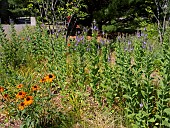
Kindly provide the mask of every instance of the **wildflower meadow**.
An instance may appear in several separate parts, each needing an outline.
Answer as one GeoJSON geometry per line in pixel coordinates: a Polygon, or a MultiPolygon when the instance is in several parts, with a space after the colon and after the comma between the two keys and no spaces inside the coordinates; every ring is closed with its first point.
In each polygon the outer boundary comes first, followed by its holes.
{"type": "Polygon", "coordinates": [[[90,41],[87,37],[86,33],[82,32],[73,39],[66,41],[65,34],[60,31],[53,35],[49,34],[45,28],[40,25],[33,27],[27,27],[17,35],[13,25],[11,25],[11,37],[7,39],[0,24],[0,102],[0,127],[4,127],[39,128],[166,128],[170,127],[170,38],[170,28],[168,27],[164,36],[164,40],[162,44],[159,42],[158,35],[156,28],[142,28],[142,31],[133,35],[123,36],[118,35],[115,39],[107,39],[103,32],[103,38],[97,38],[98,30],[94,29],[90,41]]]}

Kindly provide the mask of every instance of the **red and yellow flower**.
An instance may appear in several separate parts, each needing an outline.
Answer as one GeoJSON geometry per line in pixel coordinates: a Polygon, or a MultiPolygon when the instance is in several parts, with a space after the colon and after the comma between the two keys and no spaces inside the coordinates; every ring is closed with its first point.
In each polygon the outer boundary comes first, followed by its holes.
{"type": "Polygon", "coordinates": [[[18,84],[20,85],[17,85],[18,90],[19,89],[23,87],[23,84],[18,84]]]}
{"type": "Polygon", "coordinates": [[[31,96],[27,96],[24,100],[25,105],[27,106],[32,104],[33,102],[33,97],[31,96]]]}
{"type": "Polygon", "coordinates": [[[37,91],[41,88],[37,85],[35,85],[31,87],[31,90],[33,91],[37,91]]]}
{"type": "Polygon", "coordinates": [[[47,79],[43,78],[38,82],[43,83],[47,81],[45,80],[47,79]]]}
{"type": "Polygon", "coordinates": [[[24,102],[21,102],[18,107],[20,109],[18,110],[23,110],[25,107],[26,106],[24,102]]]}
{"type": "Polygon", "coordinates": [[[46,80],[46,82],[52,82],[55,77],[54,74],[50,74],[44,77],[46,80]]]}
{"type": "Polygon", "coordinates": [[[53,81],[55,77],[54,74],[50,74],[46,76],[40,80],[40,83],[47,82],[52,82],[53,81]]]}
{"type": "Polygon", "coordinates": [[[21,99],[22,99],[26,96],[26,92],[22,91],[20,92],[18,92],[16,96],[16,98],[21,99]]]}

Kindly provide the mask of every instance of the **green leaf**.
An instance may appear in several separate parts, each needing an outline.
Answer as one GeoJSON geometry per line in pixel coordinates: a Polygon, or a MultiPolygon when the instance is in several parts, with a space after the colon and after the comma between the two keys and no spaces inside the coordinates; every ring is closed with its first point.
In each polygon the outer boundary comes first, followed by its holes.
{"type": "Polygon", "coordinates": [[[169,127],[170,127],[169,119],[168,118],[164,118],[166,119],[162,121],[162,125],[169,127]]]}
{"type": "Polygon", "coordinates": [[[128,118],[132,119],[135,115],[135,113],[134,113],[127,115],[128,118]]]}
{"type": "Polygon", "coordinates": [[[163,101],[170,101],[170,98],[168,98],[163,101]]]}
{"type": "Polygon", "coordinates": [[[164,114],[165,113],[169,115],[170,115],[170,108],[165,108],[164,110],[164,114]]]}
{"type": "Polygon", "coordinates": [[[138,125],[134,124],[132,124],[132,128],[139,128],[138,125]]]}
{"type": "Polygon", "coordinates": [[[126,99],[133,99],[128,95],[124,95],[122,96],[126,99]]]}
{"type": "Polygon", "coordinates": [[[141,91],[143,97],[147,96],[146,95],[146,92],[145,91],[141,91]]]}
{"type": "Polygon", "coordinates": [[[154,116],[158,119],[161,119],[161,116],[160,115],[156,115],[154,116]]]}
{"type": "Polygon", "coordinates": [[[152,122],[152,123],[156,121],[154,120],[156,119],[152,118],[148,120],[148,122],[152,122]]]}

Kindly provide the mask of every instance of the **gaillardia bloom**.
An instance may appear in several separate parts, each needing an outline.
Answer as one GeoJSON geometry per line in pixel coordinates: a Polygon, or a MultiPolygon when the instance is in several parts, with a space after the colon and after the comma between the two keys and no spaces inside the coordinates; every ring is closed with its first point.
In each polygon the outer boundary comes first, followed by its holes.
{"type": "Polygon", "coordinates": [[[55,77],[54,74],[50,74],[44,77],[45,78],[47,82],[52,82],[55,77]]]}
{"type": "Polygon", "coordinates": [[[25,105],[27,105],[27,106],[32,104],[33,102],[33,97],[31,96],[27,96],[24,100],[25,105]]]}
{"type": "Polygon", "coordinates": [[[41,88],[37,85],[35,85],[31,87],[31,90],[33,91],[37,91],[41,88]]]}
{"type": "Polygon", "coordinates": [[[21,103],[20,103],[18,107],[20,109],[18,110],[23,110],[25,107],[25,103],[23,102],[21,103]]]}
{"type": "Polygon", "coordinates": [[[4,90],[4,88],[0,86],[0,92],[3,92],[4,90]]]}
{"type": "Polygon", "coordinates": [[[26,96],[26,92],[20,91],[22,92],[18,92],[16,96],[16,98],[21,99],[22,99],[26,96]]]}
{"type": "Polygon", "coordinates": [[[19,89],[23,87],[23,84],[18,84],[20,85],[17,85],[18,90],[19,89]]]}

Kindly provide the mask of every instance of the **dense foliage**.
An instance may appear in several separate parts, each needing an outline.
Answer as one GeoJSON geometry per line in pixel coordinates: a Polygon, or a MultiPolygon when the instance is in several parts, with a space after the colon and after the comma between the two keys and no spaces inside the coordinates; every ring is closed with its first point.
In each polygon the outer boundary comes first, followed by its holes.
{"type": "Polygon", "coordinates": [[[168,20],[169,12],[169,1],[165,0],[158,1],[146,0],[142,1],[138,0],[87,0],[57,1],[53,0],[49,1],[42,0],[34,1],[26,0],[22,3],[21,0],[0,0],[0,10],[3,3],[7,3],[0,12],[3,15],[5,11],[14,14],[14,17],[22,12],[24,16],[35,14],[38,22],[37,26],[26,27],[21,33],[17,34],[14,28],[14,24],[11,24],[11,30],[10,37],[6,37],[2,26],[0,23],[0,120],[0,127],[6,127],[19,125],[25,128],[35,127],[74,128],[80,127],[89,128],[118,127],[139,128],[137,127],[163,128],[170,127],[170,47],[170,28],[168,20]],[[85,21],[87,20],[92,34],[88,36],[88,28],[83,27],[82,31],[76,31],[76,36],[69,36],[69,27],[80,20],[85,21]],[[108,39],[108,32],[125,30],[134,28],[136,33],[132,35],[119,33],[114,40],[108,39]],[[73,24],[70,21],[66,26],[57,24],[59,20],[64,20],[68,15],[73,24]],[[47,30],[45,23],[51,24],[47,30]],[[49,30],[52,25],[52,32],[49,30]]]}
{"type": "MultiPolygon", "coordinates": [[[[74,127],[78,126],[85,127],[112,127],[116,126],[125,127],[170,127],[170,87],[169,83],[170,77],[169,72],[170,54],[169,45],[170,41],[169,36],[169,28],[165,33],[163,45],[156,40],[152,40],[152,36],[149,34],[150,28],[146,28],[142,33],[138,33],[134,36],[118,37],[116,42],[109,41],[104,39],[98,41],[96,38],[98,32],[94,28],[92,40],[86,39],[85,33],[80,36],[77,36],[75,40],[70,40],[66,45],[64,36],[59,33],[58,38],[49,35],[44,28],[37,27],[35,28],[28,28],[18,36],[12,28],[11,39],[7,40],[1,30],[0,34],[1,44],[0,50],[1,54],[0,73],[1,77],[0,84],[1,111],[7,118],[9,122],[18,120],[23,127],[74,127]]],[[[1,125],[5,125],[5,121],[1,125]]]]}

